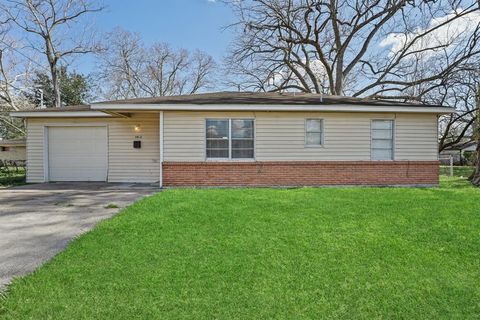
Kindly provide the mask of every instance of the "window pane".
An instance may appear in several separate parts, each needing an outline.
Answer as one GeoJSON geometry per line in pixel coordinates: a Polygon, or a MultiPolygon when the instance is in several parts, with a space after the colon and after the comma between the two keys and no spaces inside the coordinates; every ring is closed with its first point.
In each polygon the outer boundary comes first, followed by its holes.
{"type": "Polygon", "coordinates": [[[228,158],[228,149],[207,149],[207,158],[228,158]]]}
{"type": "Polygon", "coordinates": [[[252,148],[254,147],[254,143],[253,140],[249,139],[233,139],[232,142],[232,147],[233,149],[244,148],[252,148]]]}
{"type": "Polygon", "coordinates": [[[254,156],[254,150],[252,149],[232,149],[232,158],[253,158],[254,156]]]}
{"type": "Polygon", "coordinates": [[[254,121],[250,119],[233,119],[232,122],[232,158],[254,158],[254,139],[253,141],[254,133],[254,121]]]}
{"type": "Polygon", "coordinates": [[[207,119],[206,124],[206,134],[207,138],[223,138],[228,139],[229,135],[229,121],[227,120],[217,120],[207,119]]]}
{"type": "Polygon", "coordinates": [[[232,138],[253,138],[253,120],[241,120],[235,119],[237,120],[232,120],[232,138]]]}
{"type": "Polygon", "coordinates": [[[372,143],[372,148],[385,149],[392,149],[392,140],[373,140],[372,143]]]}
{"type": "Polygon", "coordinates": [[[233,119],[232,121],[233,129],[240,128],[253,128],[253,120],[251,119],[233,119]]]}
{"type": "Polygon", "coordinates": [[[319,119],[307,119],[306,124],[306,131],[309,132],[321,132],[321,120],[319,119]]]}
{"type": "Polygon", "coordinates": [[[372,149],[372,158],[376,160],[391,160],[393,159],[392,154],[392,150],[390,149],[372,149]]]}
{"type": "Polygon", "coordinates": [[[237,129],[232,131],[232,138],[253,138],[253,129],[250,129],[246,128],[248,129],[237,129]]]}
{"type": "Polygon", "coordinates": [[[227,149],[228,151],[228,140],[218,139],[207,139],[207,148],[210,149],[227,149]]]}
{"type": "Polygon", "coordinates": [[[321,133],[307,133],[306,136],[306,144],[309,145],[321,145],[321,133]]]}
{"type": "Polygon", "coordinates": [[[372,140],[372,149],[371,156],[373,160],[393,160],[393,120],[373,120],[372,123],[372,130],[371,134],[372,140]]]}
{"type": "Polygon", "coordinates": [[[374,120],[372,123],[372,129],[392,129],[393,127],[393,121],[391,120],[374,120]]]}
{"type": "Polygon", "coordinates": [[[372,130],[372,138],[375,139],[391,139],[392,137],[392,130],[388,129],[388,130],[379,129],[376,129],[372,130]]]}

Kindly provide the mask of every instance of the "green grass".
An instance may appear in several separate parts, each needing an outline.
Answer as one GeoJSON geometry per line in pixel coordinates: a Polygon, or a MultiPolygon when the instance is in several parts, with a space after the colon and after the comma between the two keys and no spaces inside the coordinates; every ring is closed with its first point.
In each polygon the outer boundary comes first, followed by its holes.
{"type": "Polygon", "coordinates": [[[99,224],[93,231],[76,240],[62,253],[31,275],[13,282],[6,297],[0,304],[0,318],[10,319],[325,319],[479,319],[480,310],[480,191],[459,178],[443,178],[441,187],[426,189],[402,188],[203,189],[184,189],[168,190],[137,202],[112,219],[99,224]]]}
{"type": "Polygon", "coordinates": [[[3,171],[0,171],[0,188],[12,187],[13,186],[21,185],[25,184],[25,171],[23,168],[19,168],[19,171],[17,172],[13,168],[7,172],[3,171]]]}
{"type": "MultiPolygon", "coordinates": [[[[469,166],[454,166],[453,169],[453,176],[458,177],[469,177],[472,173],[474,169],[473,167],[469,166]]],[[[450,167],[448,166],[440,166],[440,174],[442,175],[449,176],[450,174],[450,167]]]]}

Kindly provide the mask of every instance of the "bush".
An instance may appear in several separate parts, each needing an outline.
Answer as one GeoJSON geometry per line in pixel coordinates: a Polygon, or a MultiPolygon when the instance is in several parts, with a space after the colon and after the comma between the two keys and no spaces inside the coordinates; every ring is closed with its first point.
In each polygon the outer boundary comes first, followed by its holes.
{"type": "Polygon", "coordinates": [[[8,167],[0,167],[0,186],[3,187],[16,185],[20,185],[25,183],[25,170],[22,168],[17,168],[19,169],[8,167]]]}

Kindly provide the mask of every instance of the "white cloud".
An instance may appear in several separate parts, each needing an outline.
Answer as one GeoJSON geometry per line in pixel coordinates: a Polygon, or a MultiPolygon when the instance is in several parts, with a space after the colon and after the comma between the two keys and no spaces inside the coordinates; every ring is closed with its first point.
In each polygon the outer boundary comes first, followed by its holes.
{"type": "MultiPolygon", "coordinates": [[[[456,45],[470,36],[477,26],[480,21],[480,12],[473,12],[457,19],[453,22],[442,26],[428,34],[417,39],[414,44],[410,47],[409,52],[441,46],[446,46],[447,49],[453,49],[456,45]]],[[[432,19],[427,28],[419,28],[413,32],[405,34],[399,33],[394,33],[390,34],[380,42],[380,47],[386,47],[390,46],[390,54],[393,55],[397,53],[414,40],[415,37],[424,33],[429,30],[438,26],[446,21],[450,20],[456,16],[454,13],[432,19]]],[[[420,55],[433,55],[436,50],[430,50],[420,55]]]]}
{"type": "MultiPolygon", "coordinates": [[[[285,71],[280,71],[275,73],[267,80],[269,85],[274,85],[278,86],[283,83],[285,79],[289,79],[293,81],[299,81],[299,78],[294,74],[287,70],[283,70],[285,71]]],[[[326,79],[326,74],[324,66],[319,59],[311,59],[309,63],[310,63],[310,69],[313,73],[319,83],[323,83],[326,79]]],[[[297,66],[297,70],[302,76],[302,77],[308,81],[310,81],[310,78],[306,71],[301,67],[297,66]]],[[[307,60],[303,57],[302,61],[304,64],[307,60]]]]}

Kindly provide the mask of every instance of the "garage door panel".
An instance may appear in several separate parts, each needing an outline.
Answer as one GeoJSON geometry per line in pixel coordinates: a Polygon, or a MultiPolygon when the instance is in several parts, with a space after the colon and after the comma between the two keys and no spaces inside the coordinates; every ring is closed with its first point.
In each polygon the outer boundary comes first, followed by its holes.
{"type": "MultiPolygon", "coordinates": [[[[92,163],[98,163],[100,166],[106,159],[102,156],[80,156],[73,153],[69,153],[73,155],[59,155],[57,154],[54,158],[50,157],[50,166],[62,166],[64,165],[68,167],[71,166],[71,161],[78,162],[74,165],[77,167],[92,167],[92,163]],[[71,156],[75,156],[73,160],[71,156]]],[[[85,150],[85,152],[93,152],[91,151],[85,150]]]]}
{"type": "Polygon", "coordinates": [[[48,129],[49,153],[49,181],[106,181],[107,177],[107,127],[51,127],[48,129]]]}
{"type": "Polygon", "coordinates": [[[104,174],[104,170],[99,169],[95,170],[95,169],[88,168],[88,171],[86,171],[86,168],[80,177],[76,172],[72,171],[72,168],[57,168],[50,178],[50,181],[105,181],[105,179],[98,178],[104,174]]]}

